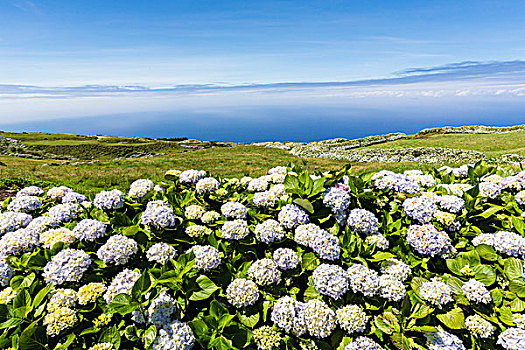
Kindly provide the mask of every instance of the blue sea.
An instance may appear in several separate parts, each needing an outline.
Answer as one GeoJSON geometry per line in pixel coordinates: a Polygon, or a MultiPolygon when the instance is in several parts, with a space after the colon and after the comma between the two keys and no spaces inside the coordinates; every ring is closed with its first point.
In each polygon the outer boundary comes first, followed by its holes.
{"type": "Polygon", "coordinates": [[[170,112],[148,112],[104,115],[87,117],[54,119],[32,122],[13,123],[0,125],[0,129],[10,131],[31,131],[62,132],[80,134],[99,134],[121,136],[135,136],[155,138],[184,137],[206,140],[215,140],[237,142],[286,141],[306,142],[340,137],[349,139],[394,132],[415,133],[424,128],[444,126],[478,125],[507,126],[525,123],[525,102],[513,103],[487,103],[452,105],[372,107],[366,108],[324,106],[250,107],[231,107],[215,108],[197,112],[190,109],[170,112]]]}

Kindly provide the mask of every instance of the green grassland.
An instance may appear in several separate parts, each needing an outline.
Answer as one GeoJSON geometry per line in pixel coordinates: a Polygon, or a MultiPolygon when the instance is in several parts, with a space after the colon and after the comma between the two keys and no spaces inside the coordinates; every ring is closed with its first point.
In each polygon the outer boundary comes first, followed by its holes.
{"type": "MultiPolygon", "coordinates": [[[[153,139],[45,133],[14,133],[0,132],[0,136],[16,139],[31,150],[75,157],[73,164],[63,164],[62,160],[50,159],[31,159],[9,156],[0,156],[0,161],[5,165],[0,167],[1,187],[45,182],[42,185],[63,184],[83,193],[92,194],[104,189],[115,188],[126,190],[131,182],[139,178],[149,178],[153,180],[162,180],[166,169],[203,169],[222,177],[259,176],[265,174],[269,168],[290,163],[301,163],[311,170],[337,170],[347,161],[318,158],[299,158],[290,154],[285,150],[249,145],[239,145],[216,142],[201,142],[188,140],[183,142],[152,140],[153,139]],[[129,158],[139,154],[148,155],[137,158],[129,158]]],[[[499,134],[444,134],[412,135],[405,139],[369,146],[371,148],[438,147],[460,148],[484,152],[489,157],[507,153],[525,154],[525,130],[499,134]]],[[[356,173],[386,169],[401,171],[410,168],[427,168],[431,166],[414,163],[356,163],[351,165],[356,173]]]]}
{"type": "Polygon", "coordinates": [[[412,135],[407,138],[375,145],[366,148],[392,148],[415,147],[444,147],[480,151],[489,157],[492,157],[508,153],[513,153],[525,156],[525,131],[513,131],[513,132],[494,134],[440,134],[412,135]]]}

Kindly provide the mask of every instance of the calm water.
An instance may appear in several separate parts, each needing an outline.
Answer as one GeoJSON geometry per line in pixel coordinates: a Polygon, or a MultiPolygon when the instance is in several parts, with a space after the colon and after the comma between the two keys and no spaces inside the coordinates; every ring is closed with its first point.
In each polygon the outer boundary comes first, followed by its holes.
{"type": "Polygon", "coordinates": [[[239,142],[268,141],[312,141],[338,137],[353,138],[392,132],[414,133],[424,128],[442,126],[456,126],[474,124],[501,126],[525,124],[525,102],[519,103],[494,103],[453,106],[444,105],[434,106],[402,106],[375,108],[355,108],[326,106],[308,107],[283,107],[215,108],[209,111],[200,112],[184,111],[139,113],[68,119],[61,119],[0,125],[1,130],[18,131],[40,131],[151,137],[186,137],[207,140],[217,140],[239,142]]]}

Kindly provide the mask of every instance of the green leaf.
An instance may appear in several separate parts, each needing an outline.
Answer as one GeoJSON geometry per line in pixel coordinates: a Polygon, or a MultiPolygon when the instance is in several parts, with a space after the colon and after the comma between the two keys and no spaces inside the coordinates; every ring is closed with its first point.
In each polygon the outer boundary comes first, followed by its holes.
{"type": "Polygon", "coordinates": [[[47,285],[47,286],[43,288],[38,292],[33,301],[32,307],[35,308],[37,308],[42,302],[53,288],[53,285],[47,285]]]}
{"type": "Polygon", "coordinates": [[[512,280],[509,285],[509,289],[510,291],[515,293],[520,297],[525,297],[525,282],[522,280],[512,280]]]}
{"type": "Polygon", "coordinates": [[[496,205],[492,205],[487,210],[476,216],[480,216],[486,219],[492,216],[498,212],[504,209],[504,207],[496,205]]]}
{"type": "MultiPolygon", "coordinates": [[[[99,339],[99,343],[111,343],[113,346],[115,350],[118,350],[120,346],[121,340],[120,334],[118,330],[115,326],[113,326],[104,331],[101,335],[99,339]]],[[[118,294],[121,295],[123,294],[118,294]]]]}
{"type": "Polygon", "coordinates": [[[391,334],[395,332],[399,332],[401,327],[398,320],[394,314],[390,312],[385,312],[381,315],[379,315],[375,317],[374,322],[377,328],[381,329],[384,333],[391,334]]]}
{"type": "Polygon", "coordinates": [[[525,224],[523,218],[515,217],[517,216],[512,216],[511,220],[512,224],[518,233],[522,234],[522,236],[525,232],[525,224]]]}
{"type": "Polygon", "coordinates": [[[463,284],[463,281],[455,277],[452,276],[448,278],[447,283],[447,284],[451,289],[454,294],[461,295],[463,294],[462,288],[463,284]]]}
{"type": "Polygon", "coordinates": [[[19,340],[20,350],[47,350],[47,346],[48,341],[46,331],[43,327],[39,326],[36,322],[34,322],[26,328],[21,334],[19,340]]]}
{"type": "Polygon", "coordinates": [[[511,311],[516,312],[523,312],[521,311],[525,310],[525,302],[518,298],[517,298],[513,300],[512,301],[510,305],[511,311]]]}
{"type": "Polygon", "coordinates": [[[128,296],[130,295],[124,293],[120,293],[114,297],[111,304],[109,304],[109,307],[114,310],[114,311],[123,315],[127,314],[132,312],[138,308],[139,304],[132,304],[131,301],[131,296],[128,296]]]}
{"type": "Polygon", "coordinates": [[[431,307],[426,304],[419,303],[414,306],[411,316],[410,314],[410,318],[416,319],[420,319],[424,318],[430,314],[435,310],[431,307]]]}
{"type": "Polygon", "coordinates": [[[497,261],[499,256],[493,247],[485,244],[482,244],[478,246],[477,245],[476,250],[480,257],[486,260],[491,261],[497,261]]]}
{"type": "Polygon", "coordinates": [[[311,214],[314,213],[314,209],[312,203],[306,199],[298,198],[297,198],[293,200],[293,204],[294,203],[298,205],[304,209],[309,213],[311,214]]]}
{"type": "Polygon", "coordinates": [[[232,341],[227,338],[223,336],[219,336],[211,341],[209,344],[210,346],[214,347],[218,350],[227,350],[234,349],[232,342],[232,341]]]}
{"type": "Polygon", "coordinates": [[[141,276],[135,283],[132,288],[131,294],[133,299],[136,300],[141,300],[141,296],[145,294],[148,290],[151,285],[151,279],[148,272],[144,271],[141,276]]]}
{"type": "Polygon", "coordinates": [[[504,271],[509,280],[520,279],[524,278],[523,277],[523,264],[521,260],[514,258],[509,258],[504,260],[504,271]]]}
{"type": "Polygon", "coordinates": [[[150,347],[154,342],[157,336],[157,330],[156,326],[152,325],[146,329],[143,336],[143,341],[146,348],[150,347]]]}
{"type": "Polygon", "coordinates": [[[475,274],[474,278],[479,281],[488,286],[492,285],[496,280],[496,274],[493,268],[487,265],[479,265],[472,268],[475,273],[475,274]]]}
{"type": "Polygon", "coordinates": [[[212,315],[217,321],[225,315],[228,314],[228,310],[216,300],[213,300],[210,305],[210,315],[212,315]]]}
{"type": "Polygon", "coordinates": [[[499,312],[499,317],[498,317],[502,322],[508,326],[513,326],[515,325],[513,321],[513,315],[511,309],[508,307],[503,307],[498,310],[499,312]]]}
{"type": "Polygon", "coordinates": [[[455,308],[445,314],[441,314],[437,315],[437,318],[446,326],[451,329],[462,329],[466,326],[464,322],[465,318],[463,312],[460,308],[455,308]]]}
{"type": "Polygon", "coordinates": [[[303,269],[308,270],[313,270],[321,263],[319,259],[316,255],[316,254],[312,252],[307,252],[309,253],[304,254],[302,258],[302,265],[303,269]]]}
{"type": "Polygon", "coordinates": [[[63,343],[57,344],[57,345],[54,350],[64,350],[68,349],[71,344],[73,343],[76,338],[76,335],[74,334],[69,334],[67,337],[65,342],[63,343]]]}
{"type": "Polygon", "coordinates": [[[243,324],[247,327],[252,328],[258,323],[259,319],[259,312],[249,316],[245,315],[244,315],[238,312],[237,315],[242,324],[243,324]]]}
{"type": "Polygon", "coordinates": [[[189,299],[195,301],[208,299],[213,293],[219,289],[220,289],[213,281],[204,275],[202,275],[198,277],[196,281],[199,286],[201,289],[197,291],[193,292],[189,299]]]}

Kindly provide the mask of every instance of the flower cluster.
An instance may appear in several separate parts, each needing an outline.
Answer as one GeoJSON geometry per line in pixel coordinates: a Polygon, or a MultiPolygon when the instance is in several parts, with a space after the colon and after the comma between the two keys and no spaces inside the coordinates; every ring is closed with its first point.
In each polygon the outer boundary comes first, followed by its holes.
{"type": "Polygon", "coordinates": [[[244,307],[252,305],[259,299],[259,290],[257,286],[253,281],[241,278],[237,278],[231,282],[228,286],[226,290],[227,298],[230,304],[237,307],[244,307]]]}
{"type": "Polygon", "coordinates": [[[209,178],[204,178],[199,180],[196,185],[196,189],[197,193],[203,195],[201,194],[210,193],[216,191],[219,187],[219,183],[215,178],[207,177],[209,178]]]}
{"type": "Polygon", "coordinates": [[[474,315],[472,316],[468,316],[465,320],[465,325],[468,330],[475,336],[481,338],[486,338],[491,337],[494,331],[494,326],[488,321],[478,315],[474,315]]]}
{"type": "Polygon", "coordinates": [[[33,219],[31,215],[23,213],[13,212],[6,212],[0,214],[0,236],[8,232],[11,232],[27,226],[33,219]]]}
{"type": "Polygon", "coordinates": [[[124,205],[125,199],[124,194],[120,190],[114,189],[110,191],[103,191],[97,194],[94,199],[94,204],[98,209],[105,210],[109,210],[120,209],[124,205]]]}
{"type": "Polygon", "coordinates": [[[148,202],[146,209],[142,214],[141,221],[144,225],[160,229],[165,228],[172,227],[175,225],[176,219],[173,211],[163,200],[157,200],[148,202]]]}
{"type": "Polygon", "coordinates": [[[367,326],[369,318],[362,308],[357,305],[346,305],[336,311],[336,318],[338,323],[342,329],[349,333],[363,333],[367,326]]]}
{"type": "Polygon", "coordinates": [[[430,223],[433,220],[437,207],[433,200],[425,196],[416,197],[408,198],[403,202],[403,209],[406,215],[422,224],[430,223]]]}
{"type": "Polygon", "coordinates": [[[133,254],[135,254],[138,250],[138,245],[136,241],[131,238],[121,235],[114,235],[109,238],[105,244],[98,249],[97,253],[97,257],[103,261],[108,264],[121,265],[126,264],[133,254]]]}
{"type": "Polygon", "coordinates": [[[419,294],[423,299],[440,308],[449,303],[453,301],[452,292],[449,286],[439,279],[439,278],[435,277],[430,281],[424,282],[419,289],[419,294]]]}
{"type": "Polygon", "coordinates": [[[155,185],[151,180],[147,179],[139,179],[130,184],[130,188],[128,194],[129,197],[136,197],[141,198],[145,196],[154,189],[155,185]]]}
{"type": "Polygon", "coordinates": [[[290,229],[296,228],[297,226],[302,225],[309,223],[309,218],[307,214],[301,209],[297,206],[293,204],[287,204],[281,208],[281,210],[278,215],[278,220],[285,228],[290,229]]]}
{"type": "Polygon", "coordinates": [[[283,270],[287,270],[294,269],[298,266],[300,261],[298,256],[296,252],[289,248],[279,248],[274,251],[273,255],[273,259],[279,268],[283,270]]]}
{"type": "Polygon", "coordinates": [[[42,275],[47,283],[53,283],[56,285],[60,285],[66,282],[76,282],[80,281],[85,271],[89,268],[91,261],[88,254],[82,250],[68,249],[64,249],[52,258],[51,261],[46,264],[42,275]]]}
{"type": "Polygon", "coordinates": [[[221,206],[221,214],[228,218],[241,219],[245,219],[247,214],[248,210],[244,205],[238,202],[227,202],[221,206]]]}
{"type": "Polygon", "coordinates": [[[272,219],[268,219],[256,225],[254,232],[257,239],[267,244],[280,240],[284,237],[285,233],[283,228],[278,221],[272,219]]]}
{"type": "Polygon", "coordinates": [[[34,211],[41,207],[43,205],[39,197],[33,196],[17,196],[8,204],[7,209],[8,211],[17,212],[22,212],[26,213],[34,211]]]}
{"type": "Polygon", "coordinates": [[[152,262],[156,262],[163,265],[170,260],[174,259],[177,255],[176,249],[172,246],[166,243],[160,242],[162,243],[157,243],[153,245],[147,250],[146,255],[147,259],[152,262]]]}
{"type": "Polygon", "coordinates": [[[198,170],[190,169],[191,170],[186,170],[181,172],[179,175],[179,181],[182,183],[190,184],[195,183],[201,179],[206,175],[206,172],[202,170],[198,170]]]}
{"type": "Polygon", "coordinates": [[[261,286],[265,286],[273,284],[278,284],[281,280],[281,273],[278,269],[277,264],[271,259],[266,258],[254,261],[248,270],[247,274],[250,278],[254,279],[257,284],[261,286]]]}
{"type": "Polygon", "coordinates": [[[446,256],[454,254],[455,249],[452,245],[450,237],[445,232],[437,230],[432,224],[428,224],[424,225],[411,225],[407,232],[406,239],[408,244],[416,250],[419,254],[433,257],[438,256],[446,257],[446,256]]]}
{"type": "Polygon", "coordinates": [[[106,233],[106,224],[97,220],[88,219],[84,219],[76,224],[73,230],[73,234],[75,238],[82,241],[93,242],[98,239],[104,237],[106,233]]]}
{"type": "Polygon", "coordinates": [[[489,291],[487,289],[484,284],[480,282],[475,279],[470,279],[469,281],[465,282],[461,289],[469,301],[477,303],[482,303],[487,304],[491,302],[492,298],[489,291]]]}
{"type": "Polygon", "coordinates": [[[320,293],[328,296],[336,300],[340,299],[349,290],[349,285],[346,273],[339,265],[321,264],[313,271],[312,277],[315,289],[320,293]]]}
{"type": "Polygon", "coordinates": [[[216,248],[210,246],[195,245],[191,249],[195,256],[195,261],[194,268],[202,270],[211,270],[217,268],[221,263],[221,258],[219,252],[216,248]]]}
{"type": "Polygon", "coordinates": [[[353,230],[363,234],[368,235],[376,234],[379,229],[379,222],[377,218],[374,214],[367,210],[363,209],[354,209],[349,212],[347,220],[347,225],[353,230]]]}

